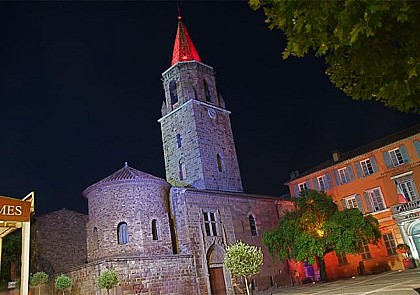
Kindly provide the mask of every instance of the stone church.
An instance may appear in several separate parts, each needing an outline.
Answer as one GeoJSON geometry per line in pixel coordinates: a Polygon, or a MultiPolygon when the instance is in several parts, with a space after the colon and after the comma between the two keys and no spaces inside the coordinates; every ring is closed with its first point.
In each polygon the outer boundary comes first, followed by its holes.
{"type": "MultiPolygon", "coordinates": [[[[277,225],[280,216],[293,206],[291,202],[274,197],[246,194],[243,189],[230,120],[230,113],[217,90],[214,69],[202,62],[181,18],[179,16],[171,67],[162,74],[165,97],[162,106],[161,126],[166,176],[165,180],[135,169],[126,164],[119,170],[84,190],[83,195],[88,201],[88,217],[65,209],[39,217],[38,223],[41,228],[61,218],[56,224],[67,224],[60,240],[65,241],[64,235],[69,232],[80,237],[77,243],[63,243],[54,249],[50,249],[48,243],[41,245],[51,271],[55,273],[66,272],[73,280],[72,294],[102,294],[96,284],[98,276],[105,270],[112,269],[117,271],[120,283],[113,294],[204,294],[239,294],[241,282],[232,278],[222,264],[226,247],[238,240],[264,248],[264,264],[259,274],[253,277],[253,288],[260,290],[276,285],[287,284],[289,276],[287,267],[281,262],[272,260],[261,241],[262,232],[277,225]],[[71,259],[63,264],[64,253],[70,253],[71,259]],[[54,252],[62,253],[53,257],[54,252]]],[[[59,226],[48,234],[59,231],[59,226]]]]}

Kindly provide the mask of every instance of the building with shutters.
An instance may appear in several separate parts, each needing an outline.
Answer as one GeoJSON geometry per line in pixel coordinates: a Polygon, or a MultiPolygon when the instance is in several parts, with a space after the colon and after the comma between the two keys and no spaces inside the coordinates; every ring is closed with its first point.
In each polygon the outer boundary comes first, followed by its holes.
{"type": "Polygon", "coordinates": [[[357,208],[364,214],[372,214],[379,222],[383,240],[377,245],[365,245],[363,253],[359,255],[342,255],[338,256],[334,253],[330,253],[326,256],[327,272],[329,277],[333,278],[349,276],[359,273],[369,273],[403,268],[402,254],[396,254],[396,245],[402,243],[409,245],[412,257],[419,263],[420,245],[420,200],[419,196],[420,182],[420,124],[391,135],[349,152],[341,154],[335,150],[331,159],[301,174],[293,173],[293,178],[287,184],[293,197],[299,197],[300,192],[309,189],[321,190],[332,196],[340,209],[347,208],[357,208]]]}
{"type": "MultiPolygon", "coordinates": [[[[86,236],[86,246],[70,250],[87,261],[60,271],[68,274],[73,280],[72,294],[102,294],[97,285],[98,276],[106,269],[116,270],[120,282],[114,293],[119,295],[140,294],[219,295],[236,293],[241,286],[240,281],[232,280],[223,263],[226,247],[240,240],[246,243],[262,247],[261,233],[276,226],[284,212],[293,208],[292,202],[275,197],[243,193],[242,183],[230,120],[230,113],[217,89],[214,69],[203,63],[182,21],[179,16],[171,67],[162,74],[164,97],[162,108],[161,126],[166,176],[166,180],[135,169],[126,164],[120,169],[84,190],[83,195],[88,201],[88,222],[78,219],[81,236],[86,236]]],[[[253,287],[258,290],[289,284],[290,273],[287,265],[272,259],[264,246],[264,263],[259,274],[253,277],[253,287]]],[[[55,218],[60,225],[69,224],[63,220],[73,217],[65,210],[51,215],[42,231],[53,231],[51,218],[55,218]]],[[[71,243],[72,237],[60,231],[60,239],[47,254],[57,259],[61,248],[59,243],[71,243]]]]}

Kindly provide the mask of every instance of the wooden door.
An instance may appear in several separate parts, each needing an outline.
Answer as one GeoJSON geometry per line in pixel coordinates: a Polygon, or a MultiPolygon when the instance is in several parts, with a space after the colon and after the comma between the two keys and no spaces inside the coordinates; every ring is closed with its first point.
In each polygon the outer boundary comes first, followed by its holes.
{"type": "Polygon", "coordinates": [[[210,280],[212,295],[226,295],[226,288],[225,284],[223,268],[221,267],[217,267],[215,268],[211,268],[209,269],[210,275],[210,280]]]}

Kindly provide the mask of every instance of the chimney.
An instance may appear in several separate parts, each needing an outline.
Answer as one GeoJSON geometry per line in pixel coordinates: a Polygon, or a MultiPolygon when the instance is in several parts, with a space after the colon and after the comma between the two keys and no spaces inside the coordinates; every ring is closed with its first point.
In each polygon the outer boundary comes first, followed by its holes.
{"type": "Polygon", "coordinates": [[[340,154],[338,150],[334,150],[332,153],[333,161],[336,162],[340,161],[340,154]]]}
{"type": "Polygon", "coordinates": [[[299,175],[299,171],[295,170],[297,171],[292,171],[290,174],[290,179],[294,179],[298,177],[299,175]]]}

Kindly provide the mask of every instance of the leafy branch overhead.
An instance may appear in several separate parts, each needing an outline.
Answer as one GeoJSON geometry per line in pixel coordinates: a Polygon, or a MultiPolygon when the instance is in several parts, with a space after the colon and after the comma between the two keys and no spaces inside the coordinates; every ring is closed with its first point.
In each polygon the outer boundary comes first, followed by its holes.
{"type": "Polygon", "coordinates": [[[420,113],[420,38],[418,38],[418,29],[420,25],[420,1],[394,0],[373,1],[369,0],[336,0],[324,1],[302,0],[298,1],[282,0],[250,0],[250,6],[254,9],[263,8],[270,29],[279,29],[283,31],[287,39],[287,44],[282,56],[286,59],[290,56],[303,57],[311,51],[317,56],[324,56],[327,67],[326,73],[332,82],[346,94],[357,100],[376,100],[400,111],[420,113]]]}

